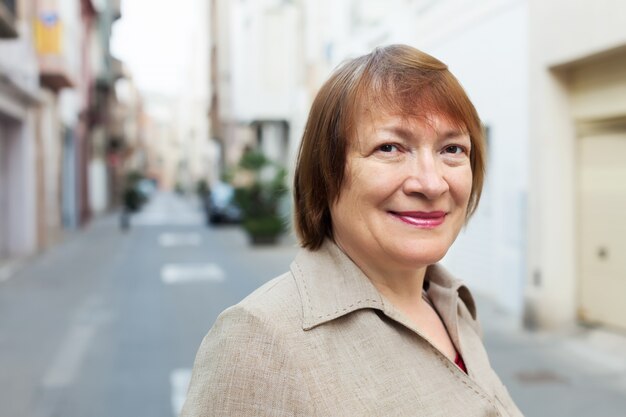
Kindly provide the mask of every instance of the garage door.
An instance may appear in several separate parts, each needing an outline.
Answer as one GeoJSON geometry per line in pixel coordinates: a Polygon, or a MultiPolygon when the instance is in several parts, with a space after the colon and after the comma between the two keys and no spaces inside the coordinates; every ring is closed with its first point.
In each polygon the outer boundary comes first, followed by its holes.
{"type": "Polygon", "coordinates": [[[579,139],[578,154],[579,158],[578,199],[580,288],[579,295],[581,316],[585,321],[596,322],[626,329],[626,131],[615,133],[605,133],[585,136],[579,139]]]}

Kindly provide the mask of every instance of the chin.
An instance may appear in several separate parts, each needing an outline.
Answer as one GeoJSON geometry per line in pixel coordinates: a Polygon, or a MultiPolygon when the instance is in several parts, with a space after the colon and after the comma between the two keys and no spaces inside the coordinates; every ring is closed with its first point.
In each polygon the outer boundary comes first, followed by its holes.
{"type": "Polygon", "coordinates": [[[430,247],[426,250],[417,250],[412,249],[403,251],[402,255],[403,263],[412,268],[417,268],[434,264],[440,261],[446,254],[450,246],[446,246],[444,247],[430,247]]]}

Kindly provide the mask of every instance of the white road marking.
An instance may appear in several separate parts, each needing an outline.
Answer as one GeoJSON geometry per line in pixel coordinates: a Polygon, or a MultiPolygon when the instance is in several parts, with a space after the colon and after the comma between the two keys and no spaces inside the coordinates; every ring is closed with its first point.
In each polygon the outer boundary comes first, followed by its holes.
{"type": "Polygon", "coordinates": [[[174,284],[199,281],[222,282],[225,278],[224,272],[217,264],[211,263],[204,264],[166,264],[161,269],[161,279],[164,284],[174,284]]]}
{"type": "Polygon", "coordinates": [[[151,212],[141,213],[132,215],[130,221],[132,226],[148,226],[171,225],[191,225],[195,226],[203,224],[203,218],[202,214],[188,213],[151,212]]]}
{"type": "Polygon", "coordinates": [[[201,244],[202,240],[200,233],[164,233],[160,235],[158,240],[160,245],[164,247],[183,246],[197,246],[201,244]]]}
{"type": "Polygon", "coordinates": [[[67,386],[74,380],[88,347],[96,332],[96,324],[92,323],[88,324],[79,324],[72,327],[68,337],[66,337],[54,360],[44,376],[42,383],[44,387],[51,388],[58,388],[67,386]]]}
{"type": "Polygon", "coordinates": [[[172,370],[170,375],[171,397],[171,403],[174,417],[178,417],[184,404],[187,392],[191,377],[191,369],[183,368],[172,370]]]}
{"type": "Polygon", "coordinates": [[[8,262],[4,265],[0,266],[0,282],[8,281],[19,269],[23,266],[24,262],[21,258],[17,260],[8,262]]]}
{"type": "Polygon", "coordinates": [[[86,354],[100,326],[105,325],[113,319],[113,313],[104,307],[102,297],[98,295],[93,295],[86,298],[75,313],[67,335],[61,344],[51,364],[48,368],[42,380],[42,385],[47,388],[58,388],[65,387],[73,383],[80,370],[86,354]]]}

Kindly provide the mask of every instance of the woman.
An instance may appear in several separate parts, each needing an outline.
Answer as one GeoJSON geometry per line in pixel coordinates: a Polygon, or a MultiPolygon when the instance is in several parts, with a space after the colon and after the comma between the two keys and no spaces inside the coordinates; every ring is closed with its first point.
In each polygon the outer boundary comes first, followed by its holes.
{"type": "Polygon", "coordinates": [[[378,49],[341,66],[322,87],[312,106],[301,145],[295,176],[295,227],[303,247],[287,273],[267,283],[237,305],[222,313],[200,347],[182,416],[515,416],[521,415],[490,366],[481,339],[474,301],[468,289],[436,263],[443,257],[478,204],[483,183],[485,152],[480,120],[464,90],[442,62],[411,47],[396,45],[378,49]]]}

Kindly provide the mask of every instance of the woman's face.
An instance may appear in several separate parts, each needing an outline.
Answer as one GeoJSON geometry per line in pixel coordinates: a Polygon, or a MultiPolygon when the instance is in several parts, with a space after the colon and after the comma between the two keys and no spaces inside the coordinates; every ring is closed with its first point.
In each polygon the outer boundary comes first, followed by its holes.
{"type": "Polygon", "coordinates": [[[472,186],[472,174],[469,157],[471,146],[469,135],[448,122],[445,118],[435,114],[409,119],[382,113],[373,109],[367,109],[358,114],[355,137],[351,138],[346,155],[346,171],[339,199],[331,207],[334,239],[360,267],[364,264],[383,271],[398,269],[414,269],[435,263],[443,257],[455,239],[464,223],[472,186]]]}

